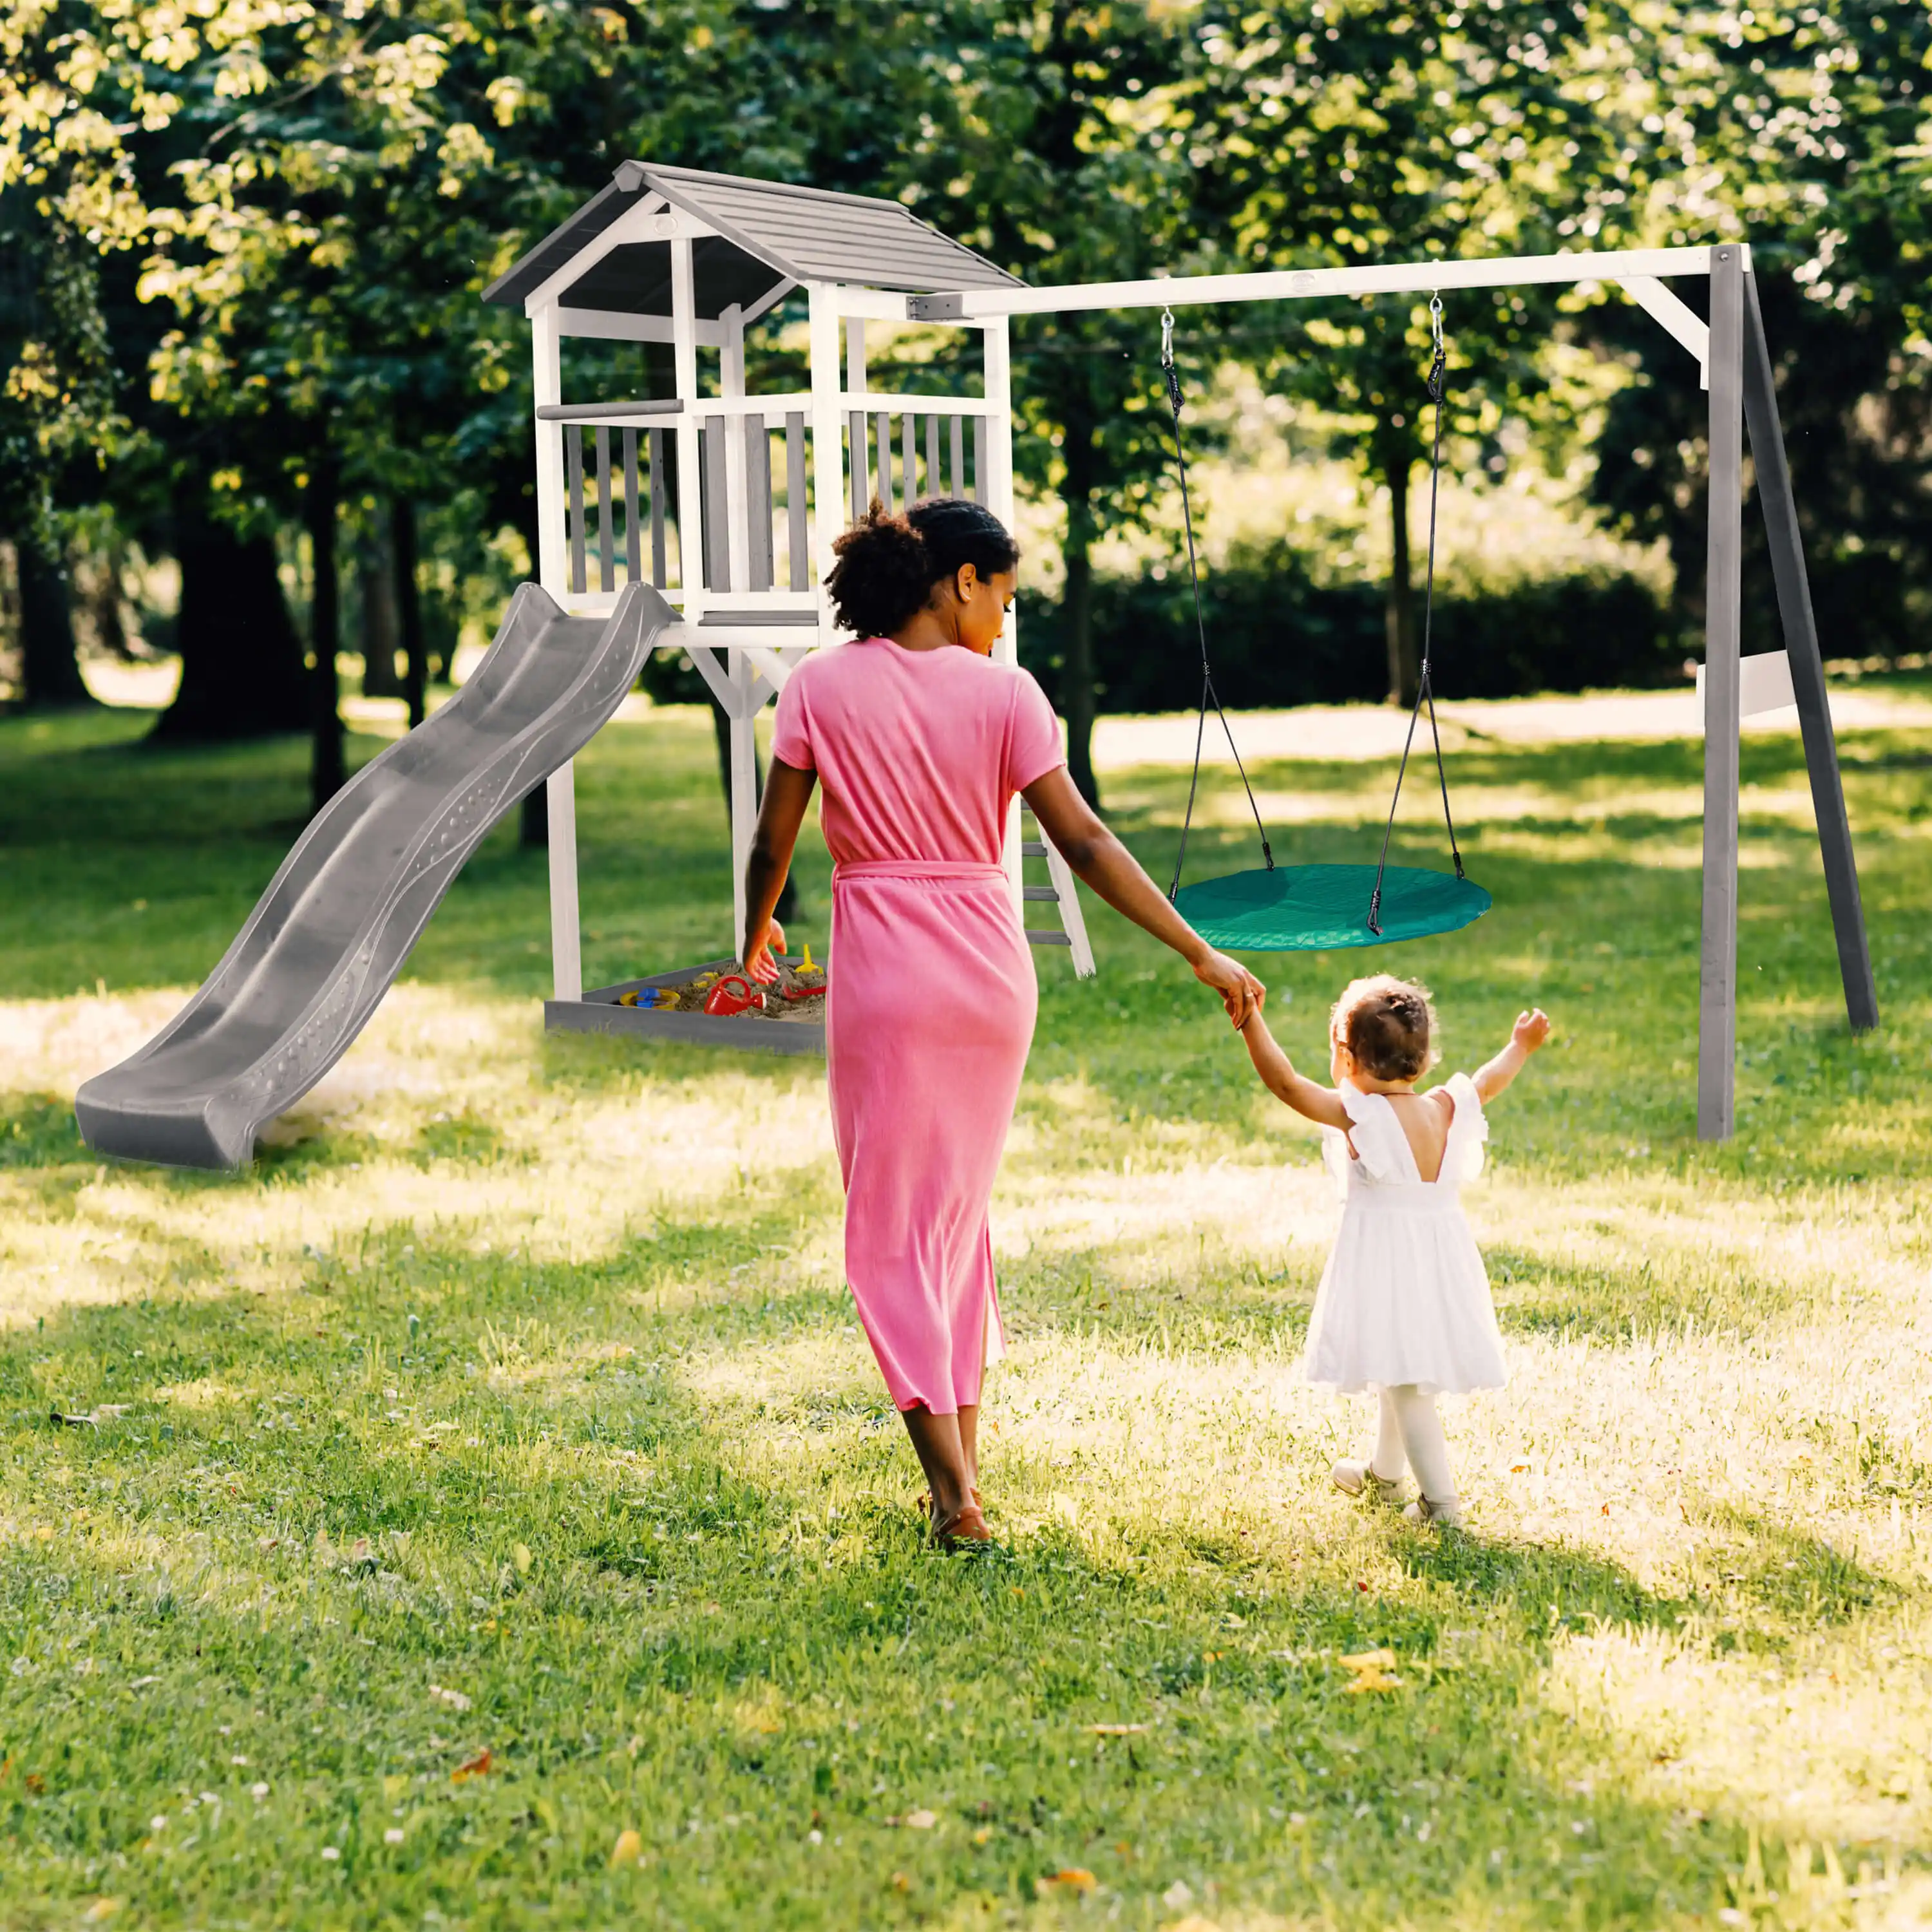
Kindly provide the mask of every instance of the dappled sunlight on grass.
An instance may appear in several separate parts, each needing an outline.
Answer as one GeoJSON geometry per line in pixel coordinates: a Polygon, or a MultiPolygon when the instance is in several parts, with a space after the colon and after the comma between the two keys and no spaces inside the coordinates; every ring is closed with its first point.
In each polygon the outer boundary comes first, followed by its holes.
{"type": "MultiPolygon", "coordinates": [[[[15,1852],[0,1874],[0,1919],[66,1924],[96,1895],[128,1898],[127,1923],[456,1924],[712,1924],[1415,1927],[1916,1924],[1932,1915],[1932,1557],[1927,1066],[1932,774],[1900,730],[1862,736],[1846,759],[1886,1024],[1849,1036],[1793,744],[1749,742],[1737,1140],[1693,1138],[1699,794],[1694,746],[1465,746],[1450,776],[1478,808],[1471,865],[1498,904],[1470,931],[1399,951],[1268,958],[1270,1018],[1301,1064],[1321,1066],[1328,1003],[1354,971],[1399,966],[1436,988],[1451,1067],[1478,1064],[1531,998],[1553,1012],[1558,1036],[1494,1113],[1490,1172],[1468,1199],[1495,1280],[1511,1387],[1444,1407],[1472,1533],[1434,1538],[1334,1492],[1328,1465],[1364,1443],[1370,1406],[1303,1384],[1298,1358],[1336,1208],[1313,1135],[1260,1093],[1218,1009],[1171,960],[1089,903],[1102,974],[1082,984],[1043,957],[1040,1024],[994,1210],[1011,1354],[988,1381],[982,1482],[1000,1547],[943,1562],[921,1540],[916,1472],[842,1285],[838,1184],[818,1065],[541,1034],[544,867],[497,834],[459,883],[366,1036],[238,1179],[97,1162],[74,1132],[74,1086],[146,1039],[227,941],[300,809],[299,757],[285,748],[132,764],[62,753],[8,865],[52,910],[0,927],[0,1598],[13,1673],[0,1678],[15,1852]],[[180,838],[121,847],[116,787],[181,787],[180,838]],[[1393,1682],[1360,1695],[1341,1658],[1388,1647],[1393,1682]]],[[[590,971],[610,975],[707,956],[729,904],[713,744],[701,716],[606,732],[579,765],[590,971]]],[[[1381,770],[1271,760],[1287,857],[1346,860],[1379,836],[1381,770]]],[[[1172,861],[1185,772],[1108,774],[1118,824],[1152,864],[1172,861]]],[[[1223,799],[1190,862],[1204,874],[1252,860],[1223,799]]],[[[806,867],[807,931],[824,932],[823,856],[806,867]]],[[[1435,861],[1420,818],[1397,838],[1405,860],[1435,861]]]]}

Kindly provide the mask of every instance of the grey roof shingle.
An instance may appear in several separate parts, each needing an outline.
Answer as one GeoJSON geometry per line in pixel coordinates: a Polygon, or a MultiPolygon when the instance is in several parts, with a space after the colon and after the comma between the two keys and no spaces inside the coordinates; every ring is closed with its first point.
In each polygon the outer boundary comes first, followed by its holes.
{"type": "MultiPolygon", "coordinates": [[[[488,287],[484,300],[516,306],[632,206],[640,195],[654,193],[718,230],[717,238],[700,240],[694,250],[699,315],[714,318],[730,304],[749,304],[782,281],[832,282],[913,292],[1014,285],[1018,279],[921,220],[898,202],[635,161],[622,164],[608,185],[488,287]]],[[[565,299],[568,307],[660,315],[670,313],[669,244],[645,242],[621,244],[571,285],[565,299]]]]}

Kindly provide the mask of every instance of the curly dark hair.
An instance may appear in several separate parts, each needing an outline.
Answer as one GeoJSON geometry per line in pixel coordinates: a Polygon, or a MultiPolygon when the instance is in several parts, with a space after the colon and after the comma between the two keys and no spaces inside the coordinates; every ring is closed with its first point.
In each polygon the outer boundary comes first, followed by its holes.
{"type": "Polygon", "coordinates": [[[1434,1064],[1438,1056],[1436,1044],[1437,1023],[1429,990],[1422,986],[1382,974],[1355,980],[1344,989],[1331,1014],[1331,1034],[1348,1052],[1360,1067],[1376,1078],[1393,1082],[1415,1079],[1434,1064]]]}
{"type": "Polygon", "coordinates": [[[957,498],[930,499],[914,504],[902,514],[890,513],[875,497],[865,516],[832,542],[836,561],[826,580],[837,622],[858,638],[887,636],[896,632],[927,604],[934,587],[970,562],[983,578],[1016,568],[1019,548],[1004,524],[977,502],[957,498]]]}

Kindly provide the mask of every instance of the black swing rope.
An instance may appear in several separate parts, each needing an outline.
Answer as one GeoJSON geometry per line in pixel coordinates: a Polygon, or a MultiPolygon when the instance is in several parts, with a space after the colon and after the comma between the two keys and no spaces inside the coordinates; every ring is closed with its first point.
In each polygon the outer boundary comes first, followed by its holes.
{"type": "Polygon", "coordinates": [[[1257,826],[1267,869],[1272,872],[1275,866],[1266,831],[1233,735],[1213,682],[1204,627],[1196,539],[1192,527],[1186,463],[1180,433],[1183,394],[1172,347],[1174,318],[1171,310],[1162,310],[1162,369],[1172,414],[1172,428],[1182,500],[1194,613],[1201,654],[1203,682],[1197,722],[1197,740],[1186,806],[1174,872],[1167,896],[1172,903],[1178,890],[1186,846],[1197,793],[1204,739],[1205,718],[1210,704],[1220,721],[1257,826]]]}
{"type": "Polygon", "coordinates": [[[1427,706],[1445,818],[1456,878],[1460,881],[1466,877],[1453,821],[1431,682],[1433,581],[1436,551],[1438,500],[1446,385],[1446,352],[1442,321],[1443,306],[1438,295],[1432,294],[1430,305],[1433,352],[1426,386],[1434,410],[1430,482],[1430,499],[1424,630],[1418,669],[1418,687],[1381,849],[1367,918],[1368,929],[1379,937],[1383,886],[1392,831],[1419,715],[1425,703],[1427,706]]]}

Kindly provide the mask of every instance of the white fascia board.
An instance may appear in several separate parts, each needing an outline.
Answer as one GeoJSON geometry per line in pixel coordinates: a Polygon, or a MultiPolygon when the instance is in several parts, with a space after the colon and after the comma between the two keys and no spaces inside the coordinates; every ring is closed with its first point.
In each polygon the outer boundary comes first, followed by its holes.
{"type": "Polygon", "coordinates": [[[533,316],[540,308],[557,302],[574,282],[618,247],[635,242],[667,241],[676,238],[700,238],[716,233],[715,230],[682,212],[670,210],[662,196],[646,196],[639,206],[627,211],[528,295],[525,302],[526,316],[533,316]]]}
{"type": "Polygon", "coordinates": [[[1710,248],[1688,247],[1468,260],[1443,260],[1335,269],[1284,271],[1160,278],[1080,285],[968,290],[902,298],[905,319],[961,320],[1022,314],[1381,294],[1425,294],[1450,290],[1710,274],[1710,248]]]}

